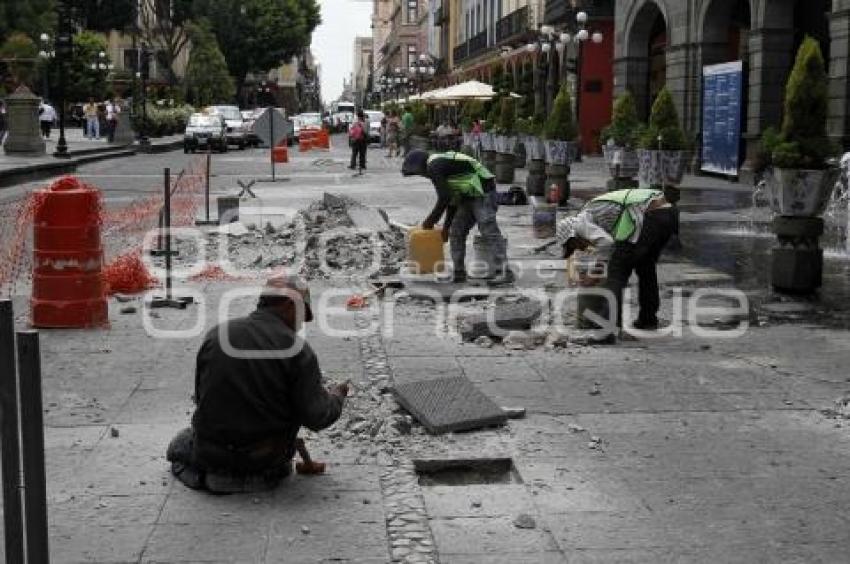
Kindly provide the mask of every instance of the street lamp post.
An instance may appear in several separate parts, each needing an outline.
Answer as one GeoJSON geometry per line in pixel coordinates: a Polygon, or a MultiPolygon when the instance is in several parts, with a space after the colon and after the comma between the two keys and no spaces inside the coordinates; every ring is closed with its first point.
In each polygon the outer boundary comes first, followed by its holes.
{"type": "Polygon", "coordinates": [[[69,9],[63,0],[57,2],[58,24],[55,46],[55,56],[58,66],[59,76],[58,91],[59,125],[60,133],[54,157],[61,158],[69,158],[65,133],[65,95],[66,63],[73,53],[73,43],[69,9]]]}
{"type": "Polygon", "coordinates": [[[41,49],[38,55],[43,62],[44,66],[43,77],[43,90],[42,95],[44,99],[48,99],[49,95],[49,82],[50,62],[56,57],[55,46],[51,44],[51,38],[47,33],[43,33],[39,36],[41,49]]]}
{"type": "Polygon", "coordinates": [[[150,66],[150,60],[152,53],[148,46],[143,43],[140,53],[140,67],[136,77],[141,79],[141,91],[142,119],[139,134],[139,146],[146,147],[150,145],[150,141],[147,135],[147,82],[149,78],[150,66]]]}
{"type": "Polygon", "coordinates": [[[424,80],[431,77],[436,73],[436,66],[432,58],[424,53],[419,56],[418,62],[414,62],[409,68],[410,75],[415,79],[418,87],[418,92],[421,97],[422,94],[424,80]]]}

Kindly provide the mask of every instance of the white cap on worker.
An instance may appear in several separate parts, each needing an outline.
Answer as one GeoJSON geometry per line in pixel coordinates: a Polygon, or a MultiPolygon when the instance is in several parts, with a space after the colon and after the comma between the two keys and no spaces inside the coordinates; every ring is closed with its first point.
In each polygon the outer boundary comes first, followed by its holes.
{"type": "Polygon", "coordinates": [[[311,306],[310,290],[305,280],[299,276],[284,271],[280,271],[273,274],[267,280],[262,292],[262,296],[278,296],[287,297],[294,300],[299,297],[303,303],[305,308],[305,321],[311,321],[313,317],[311,306]]]}

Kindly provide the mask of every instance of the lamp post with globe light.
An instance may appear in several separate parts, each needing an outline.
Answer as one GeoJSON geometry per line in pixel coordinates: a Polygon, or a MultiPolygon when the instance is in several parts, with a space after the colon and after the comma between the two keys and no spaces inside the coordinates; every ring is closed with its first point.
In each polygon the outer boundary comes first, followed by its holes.
{"type": "Polygon", "coordinates": [[[416,81],[418,93],[421,97],[423,89],[423,85],[426,79],[434,76],[436,72],[436,66],[432,58],[423,52],[419,57],[409,68],[410,77],[416,81]]]}
{"type": "Polygon", "coordinates": [[[38,55],[44,66],[43,69],[43,90],[42,95],[45,100],[49,97],[49,78],[51,62],[56,56],[55,46],[51,42],[50,36],[46,33],[42,33],[39,38],[41,48],[38,55]]]}
{"type": "Polygon", "coordinates": [[[57,4],[58,21],[54,52],[59,74],[58,89],[59,127],[59,138],[54,156],[58,158],[70,158],[65,135],[65,96],[66,64],[73,54],[73,35],[69,7],[61,0],[57,4]]]}

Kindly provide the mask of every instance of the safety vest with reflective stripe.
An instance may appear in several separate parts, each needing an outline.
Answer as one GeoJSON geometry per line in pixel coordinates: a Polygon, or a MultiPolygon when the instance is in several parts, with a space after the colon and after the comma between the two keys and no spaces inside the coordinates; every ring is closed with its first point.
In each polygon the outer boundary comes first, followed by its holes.
{"type": "Polygon", "coordinates": [[[447,180],[448,184],[453,196],[478,197],[485,195],[481,181],[494,178],[494,175],[476,159],[463,153],[450,151],[449,152],[433,154],[429,157],[428,161],[429,165],[433,160],[442,158],[445,159],[468,162],[472,165],[474,172],[449,176],[447,180]]]}
{"type": "Polygon", "coordinates": [[[617,204],[621,206],[620,214],[612,230],[611,234],[615,241],[621,242],[629,240],[634,233],[636,226],[631,213],[627,213],[630,206],[647,204],[649,201],[664,196],[662,191],[651,189],[624,189],[622,190],[612,191],[595,198],[590,202],[608,202],[617,204]]]}

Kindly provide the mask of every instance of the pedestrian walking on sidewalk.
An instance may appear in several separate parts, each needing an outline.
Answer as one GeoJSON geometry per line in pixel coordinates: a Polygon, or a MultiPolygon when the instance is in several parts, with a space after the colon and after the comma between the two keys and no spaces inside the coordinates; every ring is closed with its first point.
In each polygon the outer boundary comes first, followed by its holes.
{"type": "Polygon", "coordinates": [[[564,258],[568,258],[577,250],[585,250],[591,246],[610,252],[605,287],[613,294],[616,310],[606,313],[611,325],[622,329],[623,292],[633,271],[637,274],[639,285],[639,315],[633,326],[641,330],[654,330],[658,328],[659,322],[657,315],[660,305],[656,266],[660,256],[670,237],[679,230],[677,216],[672,205],[666,200],[662,191],[649,189],[626,189],[607,193],[592,200],[575,216],[564,219],[557,224],[556,239],[562,245],[564,258]]]}
{"type": "Polygon", "coordinates": [[[302,426],[316,432],[332,425],[340,416],[349,388],[347,382],[325,389],[318,360],[312,348],[298,334],[303,324],[313,319],[309,290],[303,280],[285,274],[269,278],[261,294],[255,311],[246,317],[233,320],[212,329],[206,336],[197,355],[194,400],[196,405],[191,427],[180,432],[169,444],[166,459],[172,463],[172,473],[191,489],[206,489],[218,493],[234,493],[271,489],[291,473],[298,434],[302,426]]]}
{"type": "Polygon", "coordinates": [[[106,114],[107,136],[109,143],[113,143],[115,138],[115,134],[118,122],[118,116],[121,111],[120,105],[117,99],[113,100],[108,100],[106,103],[106,114]]]}
{"type": "Polygon", "coordinates": [[[368,143],[367,126],[365,122],[365,113],[361,110],[357,110],[356,118],[349,131],[349,136],[352,153],[349,169],[361,171],[366,169],[366,155],[368,147],[368,143]]]}
{"type": "Polygon", "coordinates": [[[98,107],[93,98],[89,98],[88,102],[83,106],[83,111],[86,122],[86,137],[89,139],[100,139],[100,133],[99,112],[98,107]]]}
{"type": "Polygon", "coordinates": [[[399,156],[400,152],[399,147],[399,140],[401,125],[400,118],[395,110],[388,110],[387,127],[387,144],[388,150],[387,157],[391,158],[399,156]]]}
{"type": "Polygon", "coordinates": [[[508,284],[514,282],[514,274],[507,264],[506,241],[501,232],[497,220],[498,203],[495,177],[490,171],[474,158],[459,152],[449,152],[430,155],[426,150],[412,150],[405,158],[402,169],[403,176],[419,175],[431,179],[439,198],[432,211],[422,223],[422,229],[433,229],[445,214],[445,220],[442,227],[443,239],[449,241],[453,267],[453,280],[459,284],[468,280],[465,266],[466,244],[469,233],[476,224],[486,245],[492,254],[495,271],[490,273],[491,284],[508,284]]]}
{"type": "Polygon", "coordinates": [[[56,112],[52,105],[46,100],[42,100],[39,109],[39,119],[42,136],[46,139],[50,138],[52,128],[57,118],[56,112]]]}
{"type": "Polygon", "coordinates": [[[5,102],[2,100],[0,100],[0,147],[2,147],[5,139],[7,128],[7,120],[5,102]]]}

